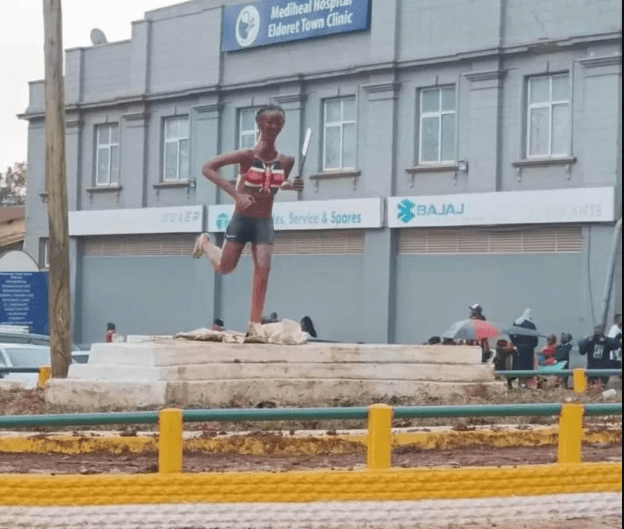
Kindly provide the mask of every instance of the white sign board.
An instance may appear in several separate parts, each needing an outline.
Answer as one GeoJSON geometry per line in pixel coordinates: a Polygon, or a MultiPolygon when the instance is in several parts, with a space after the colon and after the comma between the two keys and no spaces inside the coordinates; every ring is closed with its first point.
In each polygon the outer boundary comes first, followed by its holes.
{"type": "MultiPolygon", "coordinates": [[[[275,202],[273,208],[273,214],[275,230],[279,231],[292,230],[321,230],[379,228],[383,227],[383,202],[381,198],[372,198],[370,199],[356,199],[321,201],[275,202]]],[[[232,216],[234,209],[234,205],[218,205],[209,207],[208,218],[208,231],[214,233],[224,232],[232,216]]]]}
{"type": "Polygon", "coordinates": [[[567,189],[476,194],[448,195],[409,197],[388,197],[388,225],[392,228],[415,227],[443,227],[447,226],[573,223],[590,223],[611,222],[615,221],[615,191],[613,187],[597,188],[567,189]]]}
{"type": "Polygon", "coordinates": [[[204,206],[195,206],[156,208],[99,210],[95,211],[73,211],[69,213],[69,235],[74,237],[81,236],[131,234],[182,233],[199,233],[203,231],[204,219],[204,206]]]}

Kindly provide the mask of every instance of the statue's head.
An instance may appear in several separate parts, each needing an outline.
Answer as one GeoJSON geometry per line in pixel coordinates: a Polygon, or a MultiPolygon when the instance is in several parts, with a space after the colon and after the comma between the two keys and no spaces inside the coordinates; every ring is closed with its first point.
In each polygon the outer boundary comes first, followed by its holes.
{"type": "Polygon", "coordinates": [[[256,121],[261,134],[264,139],[275,139],[283,129],[285,122],[285,112],[282,107],[275,105],[268,105],[258,109],[256,116],[256,121]]]}

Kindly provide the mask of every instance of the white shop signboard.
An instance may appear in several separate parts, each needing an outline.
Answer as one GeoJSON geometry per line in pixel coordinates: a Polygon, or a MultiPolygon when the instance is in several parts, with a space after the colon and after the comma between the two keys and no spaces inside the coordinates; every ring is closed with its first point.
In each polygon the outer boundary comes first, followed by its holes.
{"type": "Polygon", "coordinates": [[[132,209],[119,209],[88,211],[73,211],[69,213],[69,235],[74,237],[85,236],[132,234],[192,233],[199,233],[203,231],[204,219],[204,205],[194,206],[132,209]]]}
{"type": "Polygon", "coordinates": [[[613,222],[615,218],[615,190],[613,187],[591,188],[473,194],[408,197],[388,197],[388,226],[392,228],[417,227],[435,227],[481,225],[547,224],[572,223],[596,223],[613,222]]]}
{"type": "MultiPolygon", "coordinates": [[[[381,198],[371,198],[369,199],[357,199],[318,201],[279,202],[274,203],[273,210],[274,225],[276,231],[297,230],[323,230],[380,228],[384,226],[383,211],[383,202],[381,198]]],[[[224,232],[233,214],[234,205],[224,205],[210,206],[208,213],[208,231],[212,233],[224,232]]]]}

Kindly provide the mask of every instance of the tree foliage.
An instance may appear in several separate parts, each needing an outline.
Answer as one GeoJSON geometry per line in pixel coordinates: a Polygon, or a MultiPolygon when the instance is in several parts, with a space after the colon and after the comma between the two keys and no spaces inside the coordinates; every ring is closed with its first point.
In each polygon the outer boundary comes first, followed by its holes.
{"type": "Polygon", "coordinates": [[[26,162],[15,163],[14,168],[8,167],[5,173],[0,173],[0,206],[8,206],[21,205],[25,204],[27,185],[27,178],[28,174],[26,162]]]}

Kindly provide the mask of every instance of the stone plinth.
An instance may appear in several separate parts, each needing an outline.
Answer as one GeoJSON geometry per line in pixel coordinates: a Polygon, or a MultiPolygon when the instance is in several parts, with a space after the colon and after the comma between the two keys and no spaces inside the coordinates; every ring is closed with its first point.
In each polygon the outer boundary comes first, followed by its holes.
{"type": "Polygon", "coordinates": [[[68,379],[51,381],[45,392],[46,400],[51,403],[79,409],[137,408],[163,405],[225,407],[234,405],[246,407],[269,401],[279,406],[321,406],[348,402],[361,405],[390,397],[411,398],[426,394],[443,398],[455,394],[465,394],[467,387],[482,384],[497,390],[503,388],[503,383],[495,381],[493,366],[481,364],[481,348],[458,346],[369,345],[312,343],[300,346],[287,346],[201,342],[158,338],[150,341],[93,345],[88,363],[71,365],[68,379]]]}

